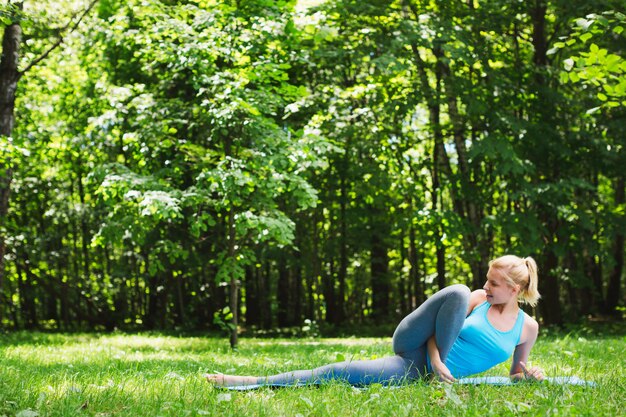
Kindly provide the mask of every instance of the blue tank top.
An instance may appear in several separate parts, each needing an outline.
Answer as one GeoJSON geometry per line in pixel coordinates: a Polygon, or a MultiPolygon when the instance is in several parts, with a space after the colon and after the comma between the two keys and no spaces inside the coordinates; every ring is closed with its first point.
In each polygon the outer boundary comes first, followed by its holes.
{"type": "MultiPolygon", "coordinates": [[[[482,372],[494,366],[507,360],[512,354],[520,341],[525,314],[520,308],[514,327],[509,331],[501,331],[492,326],[487,317],[487,313],[490,307],[489,303],[485,301],[473,310],[465,320],[461,332],[452,347],[446,360],[446,365],[455,378],[460,378],[482,372]]],[[[428,365],[430,369],[430,359],[428,365]]]]}

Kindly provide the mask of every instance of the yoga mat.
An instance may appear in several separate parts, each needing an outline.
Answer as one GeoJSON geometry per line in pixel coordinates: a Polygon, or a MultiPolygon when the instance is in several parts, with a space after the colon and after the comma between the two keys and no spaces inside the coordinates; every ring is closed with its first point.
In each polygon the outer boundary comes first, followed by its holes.
{"type": "MultiPolygon", "coordinates": [[[[456,384],[462,384],[479,385],[483,384],[492,385],[514,385],[520,383],[536,383],[534,382],[514,382],[509,377],[501,376],[486,377],[472,377],[462,378],[456,381],[456,384]]],[[[547,383],[561,385],[573,385],[596,386],[596,383],[592,381],[587,381],[574,376],[561,376],[557,377],[547,377],[542,381],[537,383],[547,383]]]]}
{"type": "MultiPolygon", "coordinates": [[[[465,385],[515,385],[521,383],[554,384],[559,385],[574,385],[594,387],[597,386],[595,382],[581,379],[576,376],[568,376],[546,377],[542,382],[514,382],[509,377],[501,376],[488,376],[486,377],[470,377],[458,379],[454,384],[465,385]]],[[[291,384],[260,384],[231,386],[227,387],[215,386],[222,389],[237,391],[244,391],[253,390],[265,387],[272,388],[315,386],[321,384],[309,383],[295,383],[291,384]]],[[[401,385],[387,385],[386,388],[397,388],[402,387],[401,385]]]]}

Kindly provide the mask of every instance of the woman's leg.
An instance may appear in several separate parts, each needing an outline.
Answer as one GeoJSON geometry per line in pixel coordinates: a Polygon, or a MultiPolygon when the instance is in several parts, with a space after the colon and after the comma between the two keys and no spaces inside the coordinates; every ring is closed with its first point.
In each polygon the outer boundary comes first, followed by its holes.
{"type": "Polygon", "coordinates": [[[372,360],[335,363],[311,370],[294,371],[257,379],[259,383],[282,384],[318,382],[331,379],[339,379],[354,384],[385,383],[399,382],[403,380],[419,378],[426,365],[426,341],[435,333],[440,356],[444,360],[462,328],[469,302],[470,291],[466,286],[457,284],[445,288],[435,294],[401,321],[394,333],[392,343],[395,356],[372,360]]]}
{"type": "Polygon", "coordinates": [[[287,385],[297,383],[316,383],[333,379],[342,380],[354,385],[377,383],[398,383],[404,380],[419,378],[426,365],[426,341],[435,333],[441,359],[444,361],[463,324],[469,301],[470,290],[464,285],[453,285],[436,293],[401,321],[393,335],[392,344],[395,356],[372,360],[338,362],[310,370],[293,371],[265,377],[240,377],[225,375],[208,375],[206,379],[220,385],[257,384],[274,384],[287,385]]]}
{"type": "Polygon", "coordinates": [[[273,384],[288,385],[296,383],[318,383],[330,380],[341,380],[354,385],[365,385],[375,383],[389,384],[400,383],[405,380],[418,378],[419,376],[411,360],[397,355],[383,358],[371,360],[349,361],[334,363],[310,370],[291,371],[276,375],[258,378],[258,384],[273,384]]]}
{"type": "Polygon", "coordinates": [[[470,289],[463,285],[457,284],[442,289],[428,299],[399,323],[393,335],[392,344],[394,352],[398,355],[406,357],[414,357],[417,352],[425,354],[427,341],[434,333],[441,358],[444,362],[461,329],[465,319],[469,303],[470,289]]]}

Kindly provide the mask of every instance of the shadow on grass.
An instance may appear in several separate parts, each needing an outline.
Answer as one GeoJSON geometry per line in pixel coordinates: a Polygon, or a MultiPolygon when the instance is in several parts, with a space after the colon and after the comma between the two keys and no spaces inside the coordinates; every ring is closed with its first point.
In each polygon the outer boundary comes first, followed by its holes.
{"type": "Polygon", "coordinates": [[[557,339],[568,336],[585,337],[603,340],[601,339],[620,337],[626,336],[626,321],[607,321],[603,322],[588,321],[578,324],[566,324],[562,326],[544,326],[540,328],[540,337],[544,337],[557,339]]]}
{"type": "MultiPolygon", "coordinates": [[[[154,350],[154,346],[159,344],[163,340],[167,340],[194,341],[194,343],[213,345],[222,342],[225,347],[229,344],[225,338],[213,335],[205,336],[182,336],[175,334],[169,334],[165,332],[151,332],[131,333],[113,332],[109,333],[93,332],[94,333],[86,332],[75,333],[69,332],[56,332],[26,331],[22,331],[8,332],[0,333],[0,348],[8,346],[68,346],[95,343],[103,343],[111,345],[116,337],[125,338],[133,338],[131,337],[143,338],[145,342],[132,346],[135,350],[154,350]]],[[[196,350],[198,348],[184,345],[177,346],[177,349],[188,350],[196,350]]]]}
{"type": "Polygon", "coordinates": [[[19,358],[2,359],[2,365],[5,372],[13,370],[22,374],[39,375],[46,377],[80,379],[89,376],[95,379],[103,378],[107,379],[113,376],[121,376],[131,374],[141,375],[150,380],[159,380],[170,378],[176,379],[183,375],[195,374],[200,375],[210,368],[211,362],[207,361],[184,359],[138,359],[98,362],[89,361],[81,362],[43,364],[19,358]]]}
{"type": "Polygon", "coordinates": [[[78,344],[98,337],[98,334],[82,334],[60,333],[52,333],[37,331],[27,331],[6,332],[0,333],[0,346],[19,346],[23,345],[40,346],[57,346],[71,344],[78,344]]]}

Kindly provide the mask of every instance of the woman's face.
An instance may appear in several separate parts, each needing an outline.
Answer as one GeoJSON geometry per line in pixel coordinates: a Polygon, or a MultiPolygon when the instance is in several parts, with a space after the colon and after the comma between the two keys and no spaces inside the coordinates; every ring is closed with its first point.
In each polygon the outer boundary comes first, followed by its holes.
{"type": "Polygon", "coordinates": [[[503,304],[509,302],[512,297],[517,297],[517,286],[510,286],[503,276],[501,271],[498,269],[490,268],[487,274],[487,280],[483,288],[486,292],[487,296],[487,301],[491,304],[503,304]]]}

